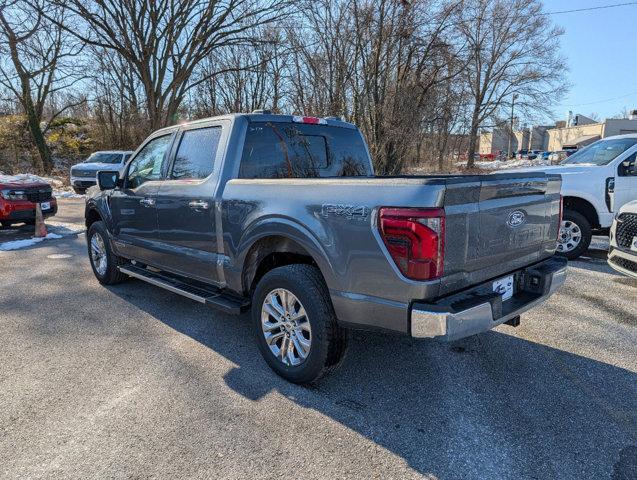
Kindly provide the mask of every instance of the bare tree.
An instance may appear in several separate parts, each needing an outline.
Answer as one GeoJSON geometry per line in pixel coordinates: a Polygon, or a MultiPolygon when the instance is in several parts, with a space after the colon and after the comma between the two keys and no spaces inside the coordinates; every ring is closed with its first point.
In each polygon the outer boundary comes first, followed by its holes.
{"type": "Polygon", "coordinates": [[[541,2],[537,0],[465,0],[464,5],[456,11],[456,19],[459,30],[468,46],[468,62],[465,72],[471,100],[468,158],[468,167],[473,167],[479,129],[485,122],[496,117],[507,117],[502,109],[511,103],[511,98],[516,95],[516,107],[520,112],[541,111],[548,113],[550,104],[567,88],[564,82],[565,63],[559,55],[559,38],[563,32],[552,24],[548,16],[544,15],[541,2]]]}
{"type": "Polygon", "coordinates": [[[65,21],[62,10],[43,4],[36,9],[29,3],[19,0],[0,0],[0,38],[4,46],[0,48],[0,84],[13,93],[25,112],[30,133],[34,144],[38,151],[40,163],[39,168],[48,173],[53,169],[53,161],[45,137],[49,123],[73,104],[65,104],[49,113],[47,126],[42,127],[47,101],[52,95],[63,90],[69,91],[72,85],[81,78],[77,70],[77,59],[83,46],[70,43],[67,34],[61,26],[65,21]],[[53,21],[45,18],[44,14],[53,21]]]}
{"type": "Polygon", "coordinates": [[[194,118],[234,112],[248,112],[261,108],[268,108],[278,112],[282,104],[285,59],[287,58],[285,40],[280,29],[273,26],[256,28],[252,34],[253,40],[250,48],[240,45],[234,45],[223,48],[209,55],[203,60],[197,74],[203,78],[194,91],[193,98],[190,102],[194,118]]]}
{"type": "Polygon", "coordinates": [[[417,154],[417,145],[430,112],[429,106],[438,85],[459,74],[460,70],[451,68],[450,57],[457,55],[457,45],[451,41],[449,16],[452,10],[449,6],[441,8],[438,1],[418,0],[408,3],[397,0],[354,0],[350,2],[335,0],[304,3],[300,13],[301,21],[289,33],[293,55],[290,65],[289,83],[290,99],[293,110],[325,115],[339,115],[358,124],[367,138],[378,174],[398,174],[417,154]]]}
{"type": "Polygon", "coordinates": [[[95,126],[99,131],[100,145],[104,148],[133,148],[151,131],[140,104],[140,98],[143,98],[143,90],[140,82],[127,61],[113,51],[97,48],[92,50],[92,60],[95,67],[93,71],[92,80],[94,87],[92,102],[95,121],[95,126]]]}
{"type": "Polygon", "coordinates": [[[255,2],[248,0],[177,0],[173,1],[137,0],[52,0],[72,13],[78,21],[78,28],[66,28],[86,44],[114,51],[128,62],[142,84],[151,129],[156,129],[174,122],[180,106],[190,90],[206,80],[207,75],[194,75],[201,61],[220,48],[235,45],[249,44],[250,40],[248,33],[257,26],[271,23],[283,15],[290,0],[266,0],[255,2]]]}

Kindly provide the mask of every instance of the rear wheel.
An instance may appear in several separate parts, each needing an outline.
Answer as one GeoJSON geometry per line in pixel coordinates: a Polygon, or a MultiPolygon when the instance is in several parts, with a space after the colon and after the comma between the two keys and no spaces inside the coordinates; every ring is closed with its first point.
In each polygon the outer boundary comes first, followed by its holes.
{"type": "Polygon", "coordinates": [[[564,210],[563,219],[558,238],[557,253],[570,259],[576,259],[588,249],[592,238],[592,232],[590,222],[580,213],[573,210],[564,210]]]}
{"type": "Polygon", "coordinates": [[[107,285],[117,284],[129,278],[119,271],[118,267],[125,264],[126,260],[114,254],[108,241],[108,234],[102,221],[97,221],[90,225],[87,235],[87,240],[88,252],[92,268],[95,276],[100,283],[107,285]]]}
{"type": "Polygon", "coordinates": [[[269,271],[259,282],[253,296],[252,310],[253,324],[257,342],[262,355],[270,367],[278,374],[290,382],[304,384],[314,381],[340,365],[346,351],[348,332],[338,325],[329,294],[319,271],[316,267],[298,264],[281,267],[269,271]]]}

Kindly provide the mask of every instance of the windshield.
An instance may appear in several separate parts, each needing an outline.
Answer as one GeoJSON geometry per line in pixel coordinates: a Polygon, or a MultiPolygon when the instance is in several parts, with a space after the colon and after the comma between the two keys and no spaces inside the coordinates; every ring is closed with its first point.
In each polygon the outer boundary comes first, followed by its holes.
{"type": "Polygon", "coordinates": [[[576,152],[562,162],[561,165],[574,164],[592,164],[600,166],[608,164],[618,156],[637,143],[637,138],[624,138],[622,139],[612,139],[600,140],[576,152]]]}
{"type": "Polygon", "coordinates": [[[96,152],[89,156],[83,163],[98,163],[117,164],[121,163],[122,159],[122,153],[114,153],[96,152]]]}

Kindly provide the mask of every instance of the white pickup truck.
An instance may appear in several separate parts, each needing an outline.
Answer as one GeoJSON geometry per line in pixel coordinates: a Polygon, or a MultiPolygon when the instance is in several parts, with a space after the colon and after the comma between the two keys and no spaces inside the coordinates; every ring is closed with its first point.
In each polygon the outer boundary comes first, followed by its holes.
{"type": "Polygon", "coordinates": [[[587,250],[593,234],[607,234],[615,215],[624,204],[637,199],[637,134],[628,134],[602,139],[575,153],[556,166],[542,166],[511,170],[517,172],[541,172],[561,174],[562,178],[561,193],[563,197],[564,210],[557,251],[570,259],[575,259],[587,250]]]}

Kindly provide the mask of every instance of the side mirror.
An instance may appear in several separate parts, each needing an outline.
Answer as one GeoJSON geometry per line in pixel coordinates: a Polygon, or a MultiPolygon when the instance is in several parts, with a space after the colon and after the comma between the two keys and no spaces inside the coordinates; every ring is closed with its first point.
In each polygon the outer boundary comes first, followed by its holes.
{"type": "Polygon", "coordinates": [[[621,163],[621,167],[623,176],[637,176],[637,161],[636,163],[637,156],[635,153],[621,163]]]}
{"type": "Polygon", "coordinates": [[[118,184],[119,176],[119,172],[115,171],[98,171],[97,176],[97,183],[100,190],[107,190],[114,189],[118,184]]]}

